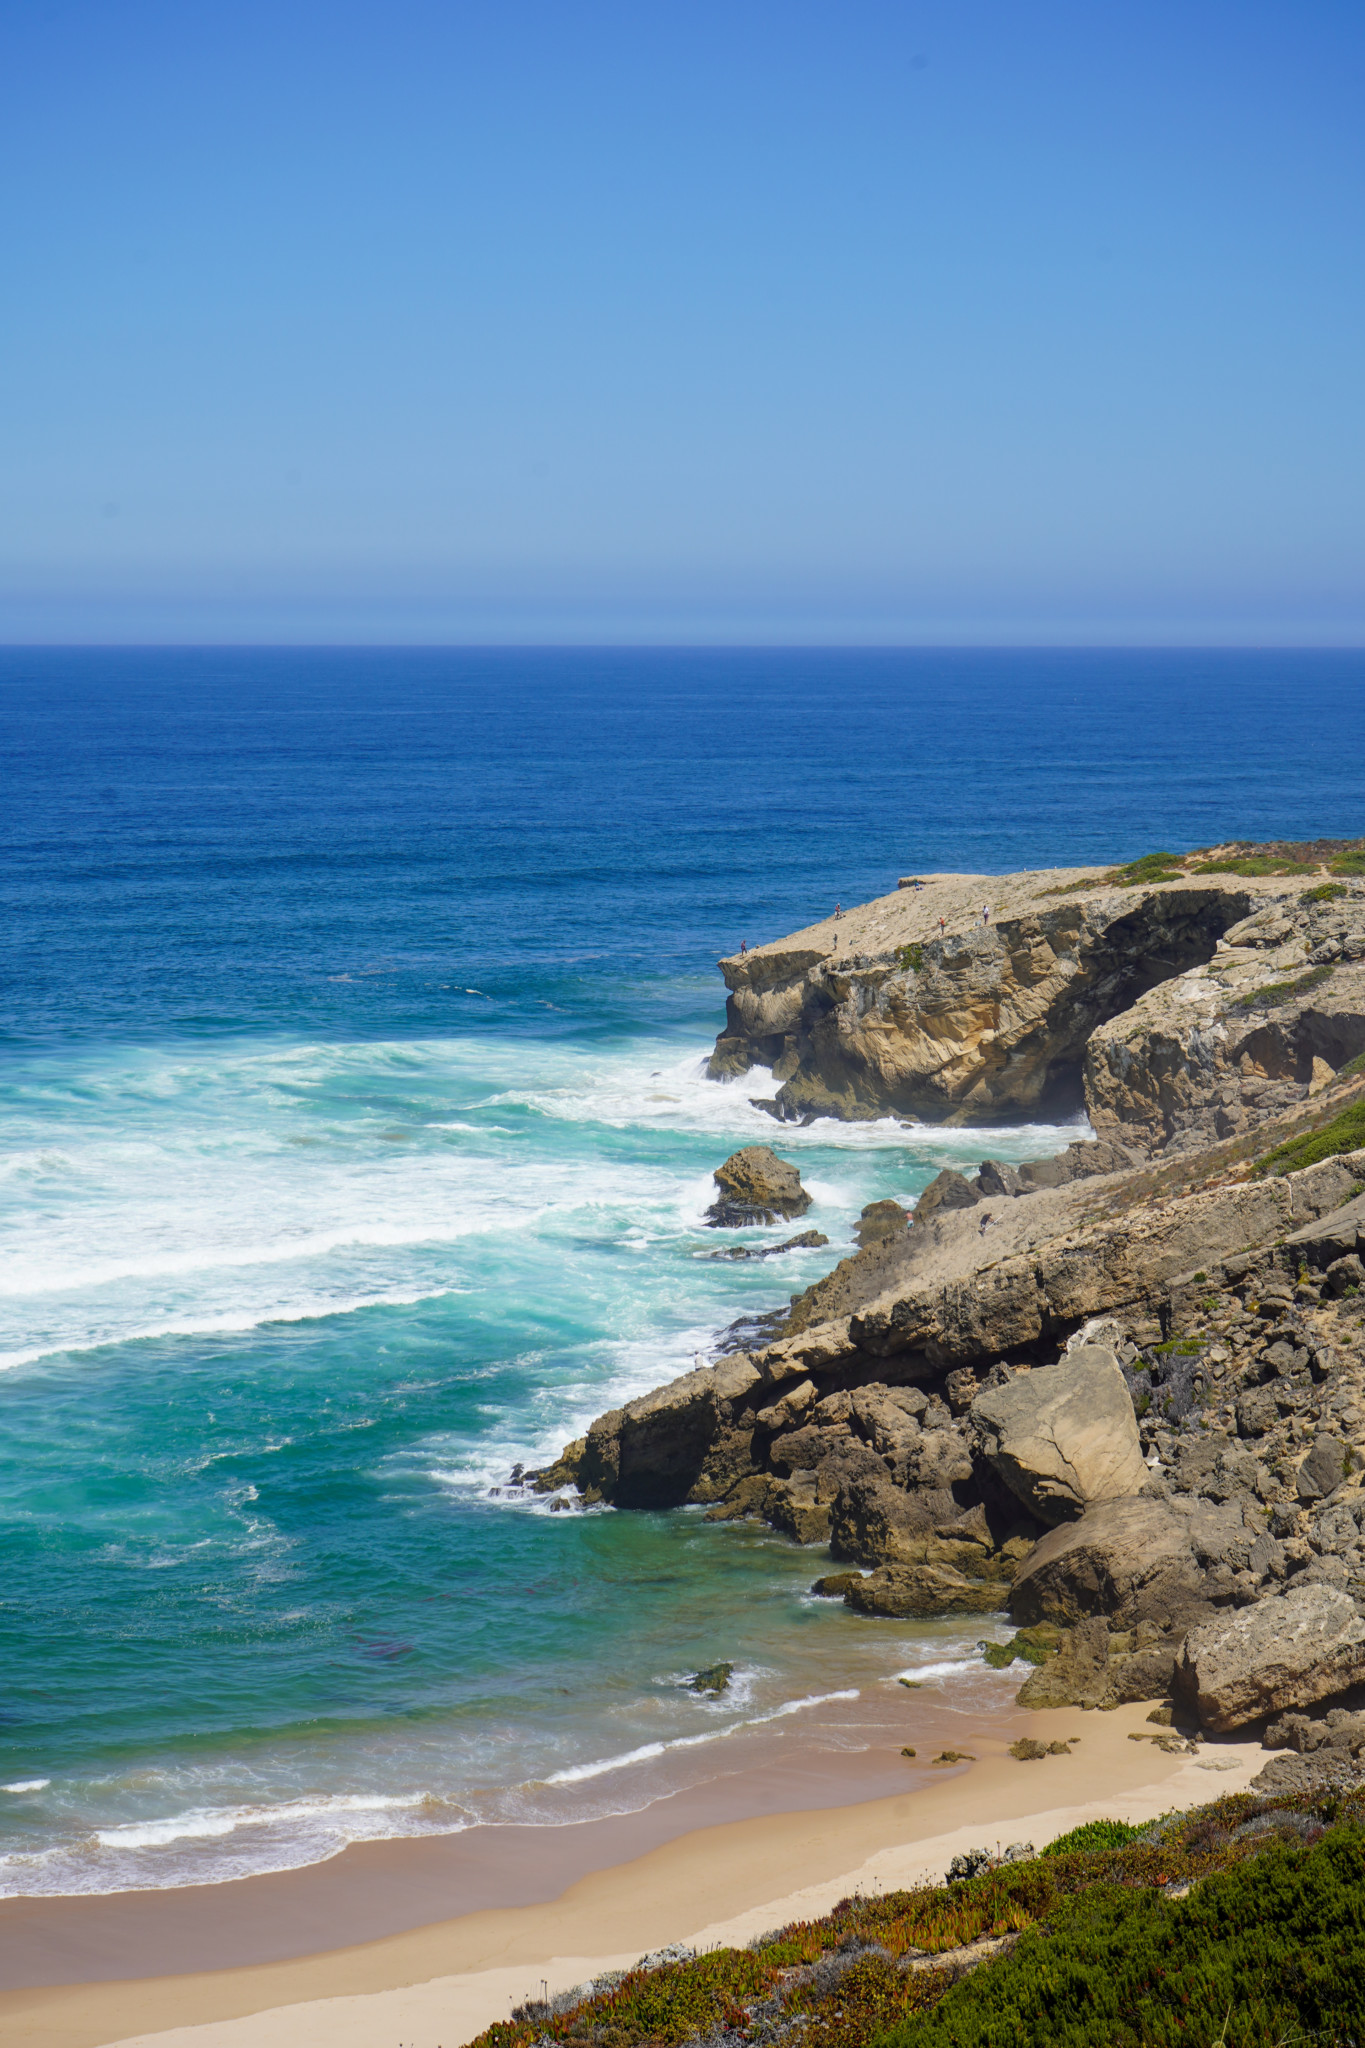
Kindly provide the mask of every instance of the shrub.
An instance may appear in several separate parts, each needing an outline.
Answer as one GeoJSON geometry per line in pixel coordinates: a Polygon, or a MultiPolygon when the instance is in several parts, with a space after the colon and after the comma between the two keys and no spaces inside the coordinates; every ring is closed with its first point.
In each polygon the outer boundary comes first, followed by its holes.
{"type": "Polygon", "coordinates": [[[1168,852],[1156,852],[1142,857],[1119,868],[1105,878],[1108,882],[1126,887],[1160,883],[1183,878],[1183,856],[1168,852]]]}
{"type": "Polygon", "coordinates": [[[1269,2047],[1287,2038],[1334,2044],[1365,2039],[1365,1792],[1273,1801],[1236,1793],[1190,1813],[1171,1813],[1140,1831],[1116,1822],[1091,1823],[1023,1861],[1001,1861],[962,1882],[844,1899],[824,1918],[776,1929],[745,1950],[723,1949],[623,1975],[543,2003],[532,2000],[479,2036],[474,2048],[718,2048],[726,2040],[789,2048],[862,2048],[875,2041],[905,2048],[1133,2048],[1269,2047]],[[1021,1938],[964,1979],[953,1954],[984,1936],[1021,1938]]]}
{"type": "Polygon", "coordinates": [[[1117,1820],[1102,1819],[1083,1824],[1058,1837],[1041,1852],[1045,1856],[1055,1856],[1072,1853],[1125,1847],[1141,1837],[1143,1830],[1133,1825],[1117,1820]]]}
{"type": "Polygon", "coordinates": [[[1301,905],[1311,905],[1326,902],[1346,897],[1349,892],[1343,883],[1327,882],[1303,892],[1300,898],[1301,905]]]}
{"type": "Polygon", "coordinates": [[[1270,2048],[1283,2041],[1311,2040],[1322,2048],[1359,2041],[1365,2022],[1365,1855],[1359,1830],[1339,1827],[1311,1848],[1271,1847],[1255,1861],[1209,1877],[1178,1901],[1159,1892],[1103,1883],[1052,1908],[1047,1925],[1031,1928],[1007,1957],[953,1986],[932,2012],[906,2018],[872,2038],[883,2048],[1126,2048],[1176,2048],[1176,2044],[1225,2043],[1227,2048],[1270,2048]]]}
{"type": "Polygon", "coordinates": [[[910,944],[899,948],[896,955],[897,962],[902,971],[913,971],[917,973],[923,970],[924,959],[922,946],[918,944],[910,944]]]}
{"type": "Polygon", "coordinates": [[[1196,874],[1230,874],[1245,877],[1268,877],[1292,875],[1300,870],[1302,863],[1290,862],[1270,856],[1247,855],[1223,860],[1198,862],[1193,869],[1196,874]]]}

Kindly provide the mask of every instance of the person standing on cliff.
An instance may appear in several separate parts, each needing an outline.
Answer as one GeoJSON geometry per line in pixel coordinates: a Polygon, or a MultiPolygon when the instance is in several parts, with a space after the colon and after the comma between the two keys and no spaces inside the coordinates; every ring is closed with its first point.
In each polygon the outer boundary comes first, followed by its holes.
{"type": "Polygon", "coordinates": [[[742,939],[740,949],[739,949],[741,956],[745,955],[747,952],[747,940],[742,939]]]}
{"type": "Polygon", "coordinates": [[[834,917],[837,920],[842,918],[842,908],[840,902],[836,902],[834,917]]]}
{"type": "Polygon", "coordinates": [[[941,915],[939,919],[941,938],[946,934],[946,921],[945,917],[941,915]]]}
{"type": "Polygon", "coordinates": [[[982,922],[983,926],[988,926],[990,918],[990,909],[989,905],[984,905],[982,911],[982,922]]]}

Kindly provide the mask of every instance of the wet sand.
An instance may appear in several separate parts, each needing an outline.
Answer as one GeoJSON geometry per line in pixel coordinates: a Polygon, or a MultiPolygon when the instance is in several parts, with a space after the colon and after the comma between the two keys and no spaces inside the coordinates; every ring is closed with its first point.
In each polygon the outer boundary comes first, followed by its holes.
{"type": "Polygon", "coordinates": [[[1071,1709],[1026,1716],[1031,1734],[1082,1738],[1072,1755],[1021,1764],[1006,1754],[1010,1732],[989,1714],[976,1737],[957,1723],[958,1744],[980,1759],[969,1766],[921,1772],[889,1752],[823,1758],[825,1802],[810,1761],[720,1782],[636,1814],[560,1828],[477,1829],[464,1836],[354,1846],[327,1864],[233,1884],[76,1899],[8,1901],[0,1912],[0,2033],[9,2048],[102,2048],[157,2038],[157,2048],[455,2048],[527,1995],[573,1983],[672,1941],[741,1941],[792,1918],[823,1912],[848,1891],[939,1879],[950,1855],[977,1842],[1044,1841],[1097,1814],[1139,1819],[1241,1788],[1265,1760],[1256,1744],[1207,1743],[1197,1758],[1164,1755],[1128,1732],[1152,1733],[1141,1705],[1102,1715],[1071,1709]],[[878,1797],[896,1766],[916,1773],[916,1788],[878,1797]]]}

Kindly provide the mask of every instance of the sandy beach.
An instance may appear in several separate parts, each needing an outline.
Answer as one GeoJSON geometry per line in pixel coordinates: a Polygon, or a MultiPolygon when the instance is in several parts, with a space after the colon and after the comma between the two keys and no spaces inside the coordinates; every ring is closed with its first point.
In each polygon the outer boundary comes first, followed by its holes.
{"type": "MultiPolygon", "coordinates": [[[[17,2048],[321,2048],[456,2048],[542,1985],[559,1990],[674,1940],[698,1947],[743,1942],[777,1924],[827,1911],[842,1895],[938,1879],[956,1851],[982,1842],[1046,1841],[1089,1818],[1106,1815],[1138,1820],[1243,1788],[1265,1760],[1256,1743],[1210,1742],[1196,1755],[1169,1756],[1130,1735],[1152,1733],[1143,1706],[1103,1714],[1070,1709],[1030,1716],[1030,1729],[1044,1739],[1079,1736],[1072,1755],[1020,1764],[997,1734],[977,1741],[977,1761],[903,1795],[701,1826],[576,1877],[553,1896],[423,1921],[421,1885],[410,1889],[411,1925],[377,1939],[348,1941],[340,1929],[362,1924],[375,1869],[356,1851],[316,1870],[181,1893],[9,1902],[0,1919],[11,1985],[24,1954],[63,1959],[45,1970],[46,1981],[0,1992],[0,2031],[17,2048]],[[232,1952],[235,1922],[258,1911],[266,1897],[284,1954],[264,1963],[125,1976],[100,1963],[132,1905],[184,1955],[195,1953],[194,1930],[232,1952]]],[[[402,1862],[429,1844],[383,1844],[387,1857],[402,1862]]]]}

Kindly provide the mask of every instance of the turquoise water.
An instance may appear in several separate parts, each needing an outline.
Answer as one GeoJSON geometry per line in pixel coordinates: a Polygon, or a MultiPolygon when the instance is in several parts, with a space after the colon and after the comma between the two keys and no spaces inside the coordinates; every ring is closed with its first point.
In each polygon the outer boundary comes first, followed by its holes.
{"type": "MultiPolygon", "coordinates": [[[[3,656],[6,955],[0,992],[0,1527],[0,1890],[33,1893],[183,1883],[308,1862],[366,1836],[621,1811],[800,1739],[838,1752],[873,1741],[908,1669],[947,1701],[1007,1698],[1009,1683],[971,1657],[980,1624],[870,1624],[806,1593],[822,1559],[755,1527],[708,1527],[697,1514],[560,1513],[507,1487],[511,1465],[545,1459],[602,1409],[689,1366],[733,1319],[778,1305],[844,1253],[865,1201],[913,1194],[944,1163],[1049,1153],[1073,1131],[939,1132],[888,1124],[781,1131],[832,1245],[757,1266],[718,1260],[702,1218],[713,1168],[735,1145],[776,1134],[748,1101],[763,1077],[721,1089],[701,1077],[722,1004],[714,956],[890,886],[902,868],[1119,856],[1246,831],[1359,831],[1349,759],[1290,790],[1266,716],[1294,679],[1284,667],[1042,666],[836,658],[843,725],[828,722],[829,668],[810,658],[139,655],[3,656]],[[1079,823],[1055,767],[1066,735],[1106,791],[1079,823]],[[1241,735],[1235,778],[1197,751],[1216,692],[1241,735]],[[738,1666],[732,1694],[706,1702],[678,1682],[721,1657],[738,1666]],[[1008,769],[980,754],[983,730],[1011,741],[1008,769]],[[926,748],[922,705],[932,693],[942,740],[926,748]]],[[[1333,717],[1358,716],[1362,664],[1318,659],[1312,687],[1333,717]]]]}

